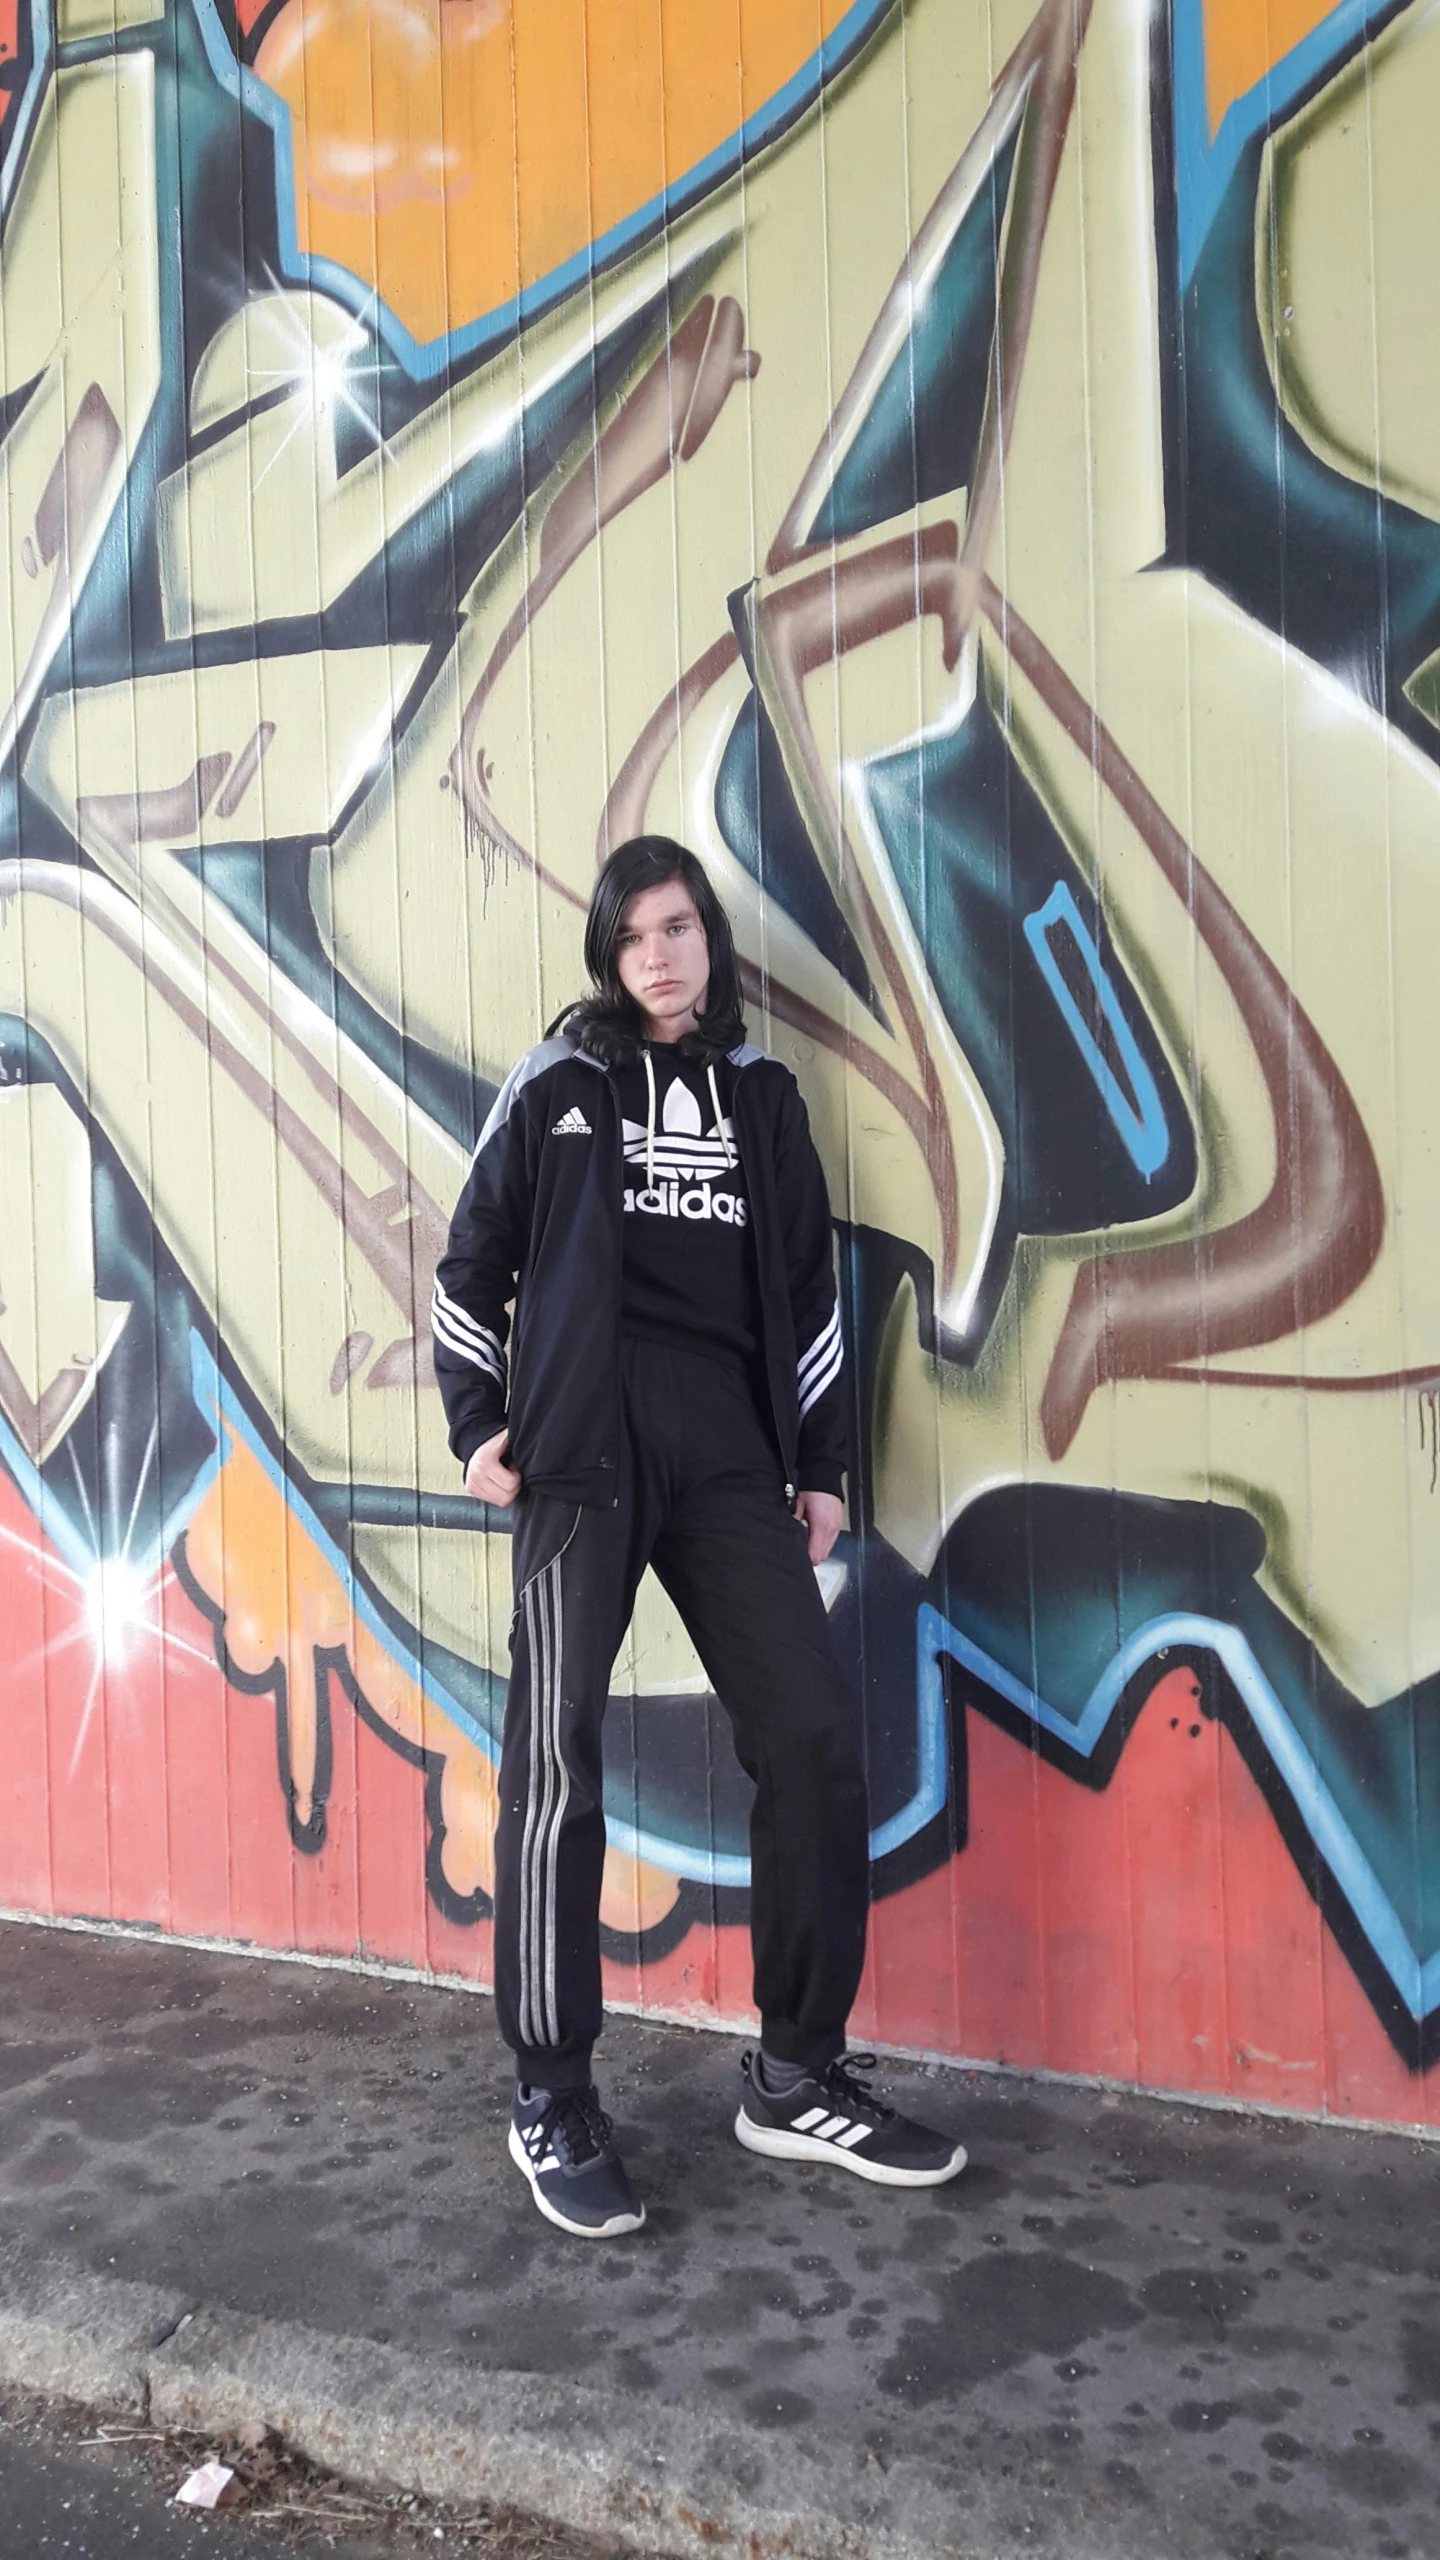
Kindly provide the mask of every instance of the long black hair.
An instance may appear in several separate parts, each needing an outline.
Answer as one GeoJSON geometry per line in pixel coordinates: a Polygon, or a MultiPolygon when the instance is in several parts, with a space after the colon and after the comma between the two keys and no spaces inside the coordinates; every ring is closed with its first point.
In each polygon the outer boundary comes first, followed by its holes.
{"type": "Polygon", "coordinates": [[[684,1035],[677,1045],[680,1055],[707,1059],[737,1047],[745,1037],[742,995],[730,923],[702,864],[692,852],[668,837],[647,834],[630,840],[612,852],[597,877],[585,924],[584,957],[593,992],[562,1011],[549,1033],[563,1027],[589,1054],[610,1065],[630,1063],[639,1054],[644,1038],[644,1014],[620,981],[615,950],[626,911],[635,896],[678,880],[693,899],[708,946],[709,980],[704,1007],[697,1014],[695,1030],[684,1035]]]}

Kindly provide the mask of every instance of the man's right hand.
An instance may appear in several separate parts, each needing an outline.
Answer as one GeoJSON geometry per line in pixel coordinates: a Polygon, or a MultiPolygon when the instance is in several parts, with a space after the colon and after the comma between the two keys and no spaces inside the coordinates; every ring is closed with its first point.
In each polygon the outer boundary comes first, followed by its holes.
{"type": "Polygon", "coordinates": [[[495,1507],[507,1508],[514,1502],[521,1489],[521,1475],[503,1459],[508,1443],[508,1432],[502,1429],[473,1453],[466,1468],[464,1480],[466,1491],[475,1498],[495,1507]]]}

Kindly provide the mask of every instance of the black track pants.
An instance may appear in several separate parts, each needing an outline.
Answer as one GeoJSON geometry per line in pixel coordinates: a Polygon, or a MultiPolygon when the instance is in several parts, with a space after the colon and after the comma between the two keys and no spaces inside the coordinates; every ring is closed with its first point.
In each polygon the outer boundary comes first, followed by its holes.
{"type": "Polygon", "coordinates": [[[751,1830],[754,1989],[767,2049],[779,2059],[822,2064],[840,2053],[863,1959],[868,1901],[868,1825],[858,1695],[834,1648],[801,1526],[787,1504],[778,1456],[739,1368],[627,1337],[622,1346],[623,1439],[615,1507],[601,1509],[523,1493],[516,1506],[513,1562],[516,1600],[496,1848],[496,1996],[500,2024],[522,2080],[551,2089],[586,2082],[602,2018],[598,1910],[605,1850],[600,1732],[612,1670],[647,1563],[670,1595],[733,1727],[738,1756],[756,1788],[751,1830]]]}

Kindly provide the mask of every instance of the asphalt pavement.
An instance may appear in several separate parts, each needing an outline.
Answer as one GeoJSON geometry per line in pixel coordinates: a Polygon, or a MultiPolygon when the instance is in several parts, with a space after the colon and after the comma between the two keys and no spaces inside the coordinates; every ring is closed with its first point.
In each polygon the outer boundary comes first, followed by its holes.
{"type": "MultiPolygon", "coordinates": [[[[73,2429],[50,2426],[32,2415],[22,2424],[0,2424],[0,2553],[4,2560],[283,2560],[273,2530],[233,2514],[204,2515],[180,2509],[142,2465],[76,2445],[73,2429]]],[[[318,2535],[309,2540],[309,2552],[326,2560],[371,2560],[360,2544],[318,2535]]],[[[295,2543],[290,2552],[307,2560],[304,2543],[295,2543]]]]}
{"type": "Polygon", "coordinates": [[[1242,2116],[942,2067],[886,2067],[899,2101],[965,2136],[973,2167],[946,2190],[894,2195],[830,2170],[756,2161],[733,2141],[739,2046],[734,2038],[620,2020],[606,2030],[601,2083],[650,2218],[631,2240],[584,2245],[545,2225],[504,2152],[509,2073],[483,1997],[137,1941],[10,1927],[0,1930],[0,2379],[123,2395],[170,2426],[266,2420],[344,2474],[508,2502],[649,2551],[804,2555],[802,2560],[1010,2560],[1021,2552],[1094,2560],[1430,2560],[1440,2549],[1440,2314],[1436,2147],[1402,2137],[1242,2116]]]}
{"type": "Polygon", "coordinates": [[[604,2546],[510,2515],[459,2518],[424,2501],[358,2494],[273,2447],[235,2452],[242,2509],[208,2512],[177,2504],[175,2491],[197,2465],[221,2450],[198,2440],[168,2438],[146,2425],[103,2420],[68,2404],[0,2390],[0,2560],[612,2560],[604,2546]]]}

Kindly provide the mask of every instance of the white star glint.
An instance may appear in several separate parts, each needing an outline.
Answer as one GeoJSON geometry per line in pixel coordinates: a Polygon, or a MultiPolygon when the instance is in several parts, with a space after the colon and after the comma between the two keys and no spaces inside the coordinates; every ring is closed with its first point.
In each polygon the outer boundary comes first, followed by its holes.
{"type": "Polygon", "coordinates": [[[84,1613],[97,1657],[110,1668],[123,1664],[143,1636],[153,1636],[155,1626],[150,1614],[155,1577],[134,1566],[124,1554],[99,1558],[84,1588],[84,1613]]]}

